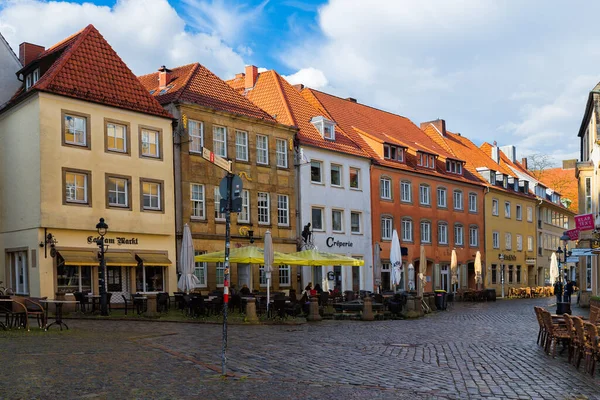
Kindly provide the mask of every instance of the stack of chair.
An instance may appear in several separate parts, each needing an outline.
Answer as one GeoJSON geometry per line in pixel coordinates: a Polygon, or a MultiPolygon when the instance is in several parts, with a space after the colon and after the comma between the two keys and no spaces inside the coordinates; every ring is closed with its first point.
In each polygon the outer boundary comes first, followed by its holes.
{"type": "Polygon", "coordinates": [[[551,354],[554,358],[556,355],[556,348],[559,341],[567,342],[570,341],[571,335],[567,330],[566,325],[555,323],[552,321],[552,317],[551,313],[543,309],[541,312],[545,327],[546,333],[546,340],[544,348],[547,354],[551,354]]]}

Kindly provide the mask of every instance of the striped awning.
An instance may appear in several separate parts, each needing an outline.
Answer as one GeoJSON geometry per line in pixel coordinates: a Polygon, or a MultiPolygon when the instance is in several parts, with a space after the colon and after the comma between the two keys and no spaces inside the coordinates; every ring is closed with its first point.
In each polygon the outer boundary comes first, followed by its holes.
{"type": "Polygon", "coordinates": [[[64,259],[64,265],[73,266],[99,266],[99,260],[97,256],[95,251],[91,250],[59,250],[58,252],[60,256],[64,259]]]}
{"type": "Polygon", "coordinates": [[[141,253],[137,252],[136,255],[143,263],[144,266],[167,266],[172,264],[167,255],[159,253],[141,253]]]}
{"type": "Polygon", "coordinates": [[[104,253],[106,264],[108,266],[137,266],[138,262],[131,252],[109,252],[104,253]]]}

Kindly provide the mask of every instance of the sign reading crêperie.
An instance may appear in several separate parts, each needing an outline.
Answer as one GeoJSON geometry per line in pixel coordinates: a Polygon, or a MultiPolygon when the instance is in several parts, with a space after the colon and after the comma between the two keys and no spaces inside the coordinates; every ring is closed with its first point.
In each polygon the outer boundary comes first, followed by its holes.
{"type": "Polygon", "coordinates": [[[584,214],[580,215],[576,215],[574,218],[575,220],[576,229],[580,231],[593,230],[594,228],[594,218],[593,214],[584,214]]]}
{"type": "Polygon", "coordinates": [[[341,241],[337,240],[336,241],[334,237],[328,237],[326,240],[326,245],[331,248],[332,247],[353,247],[353,243],[349,241],[341,241]]]}
{"type": "MultiPolygon", "coordinates": [[[[133,237],[133,238],[118,237],[112,238],[105,237],[104,239],[104,243],[106,244],[127,245],[138,245],[138,238],[133,237]]],[[[90,244],[95,244],[100,240],[100,236],[95,237],[91,236],[87,236],[87,243],[90,244]]]]}

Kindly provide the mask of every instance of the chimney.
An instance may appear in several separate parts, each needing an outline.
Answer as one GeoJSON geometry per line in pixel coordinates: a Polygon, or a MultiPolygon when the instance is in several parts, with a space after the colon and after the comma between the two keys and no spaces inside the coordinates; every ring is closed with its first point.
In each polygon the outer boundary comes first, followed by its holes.
{"type": "Polygon", "coordinates": [[[434,126],[442,136],[446,137],[446,127],[445,120],[441,119],[438,118],[437,120],[426,122],[420,123],[420,127],[423,131],[429,123],[430,124],[434,126]]]}
{"type": "Polygon", "coordinates": [[[511,162],[515,163],[516,161],[516,147],[513,145],[506,145],[508,146],[503,146],[500,150],[509,158],[511,162]]]}
{"type": "Polygon", "coordinates": [[[352,97],[349,97],[345,99],[349,101],[351,102],[356,103],[357,103],[357,99],[352,97]]]}
{"type": "Polygon", "coordinates": [[[302,84],[296,84],[292,85],[293,88],[300,92],[301,91],[304,89],[304,85],[302,84]]]}
{"type": "Polygon", "coordinates": [[[497,147],[497,143],[495,140],[491,149],[491,157],[493,160],[494,161],[499,164],[500,159],[499,158],[499,148],[497,147]]]}
{"type": "Polygon", "coordinates": [[[527,158],[525,157],[523,158],[522,159],[521,164],[524,169],[528,170],[527,158]]]}
{"type": "Polygon", "coordinates": [[[19,59],[22,65],[25,66],[35,59],[39,55],[46,49],[42,46],[24,42],[19,45],[19,59]]]}
{"type": "Polygon", "coordinates": [[[258,73],[258,69],[256,66],[252,65],[247,65],[245,68],[245,89],[251,89],[255,86],[257,79],[258,73]]]}
{"type": "Polygon", "coordinates": [[[163,88],[167,86],[171,80],[171,73],[172,71],[168,69],[163,65],[158,69],[159,73],[159,88],[163,88]]]}
{"type": "Polygon", "coordinates": [[[562,169],[575,169],[576,167],[577,159],[571,159],[569,160],[563,160],[562,165],[562,169]]]}

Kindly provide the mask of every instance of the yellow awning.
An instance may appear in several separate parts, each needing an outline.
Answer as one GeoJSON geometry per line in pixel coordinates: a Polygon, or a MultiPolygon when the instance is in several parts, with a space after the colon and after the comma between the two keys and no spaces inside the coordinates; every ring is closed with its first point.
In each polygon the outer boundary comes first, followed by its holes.
{"type": "Polygon", "coordinates": [[[92,250],[85,251],[85,250],[62,250],[57,251],[64,260],[64,265],[77,266],[99,266],[99,260],[95,252],[92,250]]]}
{"type": "Polygon", "coordinates": [[[137,257],[141,259],[145,267],[146,266],[163,266],[170,265],[173,263],[169,259],[166,254],[152,253],[136,253],[137,257]]]}
{"type": "Polygon", "coordinates": [[[105,252],[105,260],[107,266],[137,266],[138,263],[134,256],[129,252],[105,252]]]}

